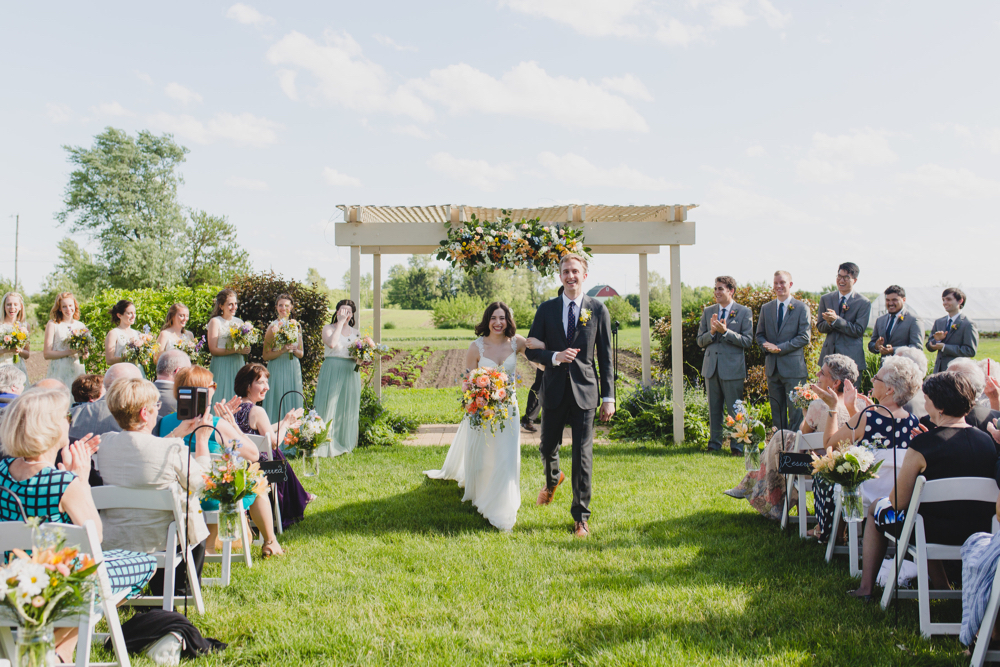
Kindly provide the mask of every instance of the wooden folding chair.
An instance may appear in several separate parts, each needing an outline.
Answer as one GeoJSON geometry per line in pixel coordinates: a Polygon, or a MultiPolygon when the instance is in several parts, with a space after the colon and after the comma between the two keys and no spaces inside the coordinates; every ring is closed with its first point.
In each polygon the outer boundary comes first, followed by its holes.
{"type": "MultiPolygon", "coordinates": [[[[910,554],[917,567],[918,587],[916,591],[899,590],[899,598],[918,599],[921,635],[929,638],[933,635],[950,634],[957,635],[960,631],[961,623],[932,623],[930,617],[930,598],[961,599],[962,590],[931,590],[928,572],[928,560],[961,560],[961,546],[944,545],[927,542],[923,519],[919,513],[920,506],[925,503],[955,501],[977,501],[995,504],[1000,493],[995,480],[988,478],[970,477],[950,478],[929,481],[922,475],[917,478],[899,539],[895,539],[890,533],[886,533],[887,539],[896,542],[896,565],[901,566],[906,554],[910,554]],[[916,545],[910,545],[910,539],[915,533],[916,545]]],[[[882,608],[887,609],[898,583],[895,576],[890,576],[881,601],[882,608]]],[[[997,525],[994,519],[994,531],[997,525]]]]}
{"type": "MultiPolygon", "coordinates": [[[[800,538],[805,539],[809,523],[814,523],[818,520],[814,516],[810,517],[808,511],[806,493],[812,490],[812,475],[789,474],[786,477],[786,489],[783,508],[781,525],[782,529],[786,528],[790,520],[798,522],[798,533],[800,538]],[[790,515],[791,506],[790,502],[791,492],[794,487],[797,491],[798,497],[798,515],[790,515]]],[[[803,453],[824,449],[822,432],[806,434],[796,431],[792,452],[803,453]]]]}
{"type": "MultiPolygon", "coordinates": [[[[113,596],[101,546],[94,521],[87,520],[82,527],[69,524],[42,524],[43,529],[61,531],[68,545],[77,547],[81,554],[87,554],[100,564],[96,571],[97,587],[94,595],[90,596],[89,606],[80,613],[62,618],[54,622],[53,626],[58,628],[75,627],[79,630],[75,664],[79,667],[100,667],[116,665],[122,667],[130,667],[130,661],[123,636],[116,606],[124,600],[129,591],[124,590],[113,596]],[[90,661],[91,644],[97,642],[103,643],[109,635],[117,661],[108,663],[94,663],[90,661]],[[102,617],[107,621],[110,633],[95,633],[94,629],[102,617]]],[[[16,522],[0,522],[0,553],[16,549],[28,551],[33,548],[32,526],[16,520],[16,522]]],[[[12,611],[0,607],[0,646],[7,658],[13,661],[16,653],[14,639],[11,629],[20,627],[12,611]]]]}
{"type": "MultiPolygon", "coordinates": [[[[167,528],[166,549],[150,554],[156,558],[158,569],[164,569],[163,596],[141,596],[125,601],[128,606],[161,606],[163,610],[172,611],[178,598],[174,594],[176,566],[185,561],[191,591],[186,599],[193,603],[198,612],[204,614],[205,608],[193,555],[194,546],[187,543],[186,526],[186,515],[180,505],[183,492],[176,483],[165,489],[134,489],[116,486],[101,486],[92,488],[91,493],[98,510],[121,509],[156,510],[171,513],[174,519],[167,528]]],[[[191,502],[196,503],[198,498],[192,498],[191,502]]]]}

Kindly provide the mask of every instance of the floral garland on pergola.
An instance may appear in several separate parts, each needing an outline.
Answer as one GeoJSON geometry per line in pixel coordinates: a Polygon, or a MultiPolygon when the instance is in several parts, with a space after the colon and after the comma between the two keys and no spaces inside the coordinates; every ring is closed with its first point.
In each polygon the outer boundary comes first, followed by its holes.
{"type": "Polygon", "coordinates": [[[453,267],[460,268],[470,272],[505,269],[528,268],[544,275],[550,275],[558,271],[559,262],[565,254],[574,253],[589,257],[592,250],[584,245],[582,229],[556,225],[550,226],[542,225],[537,218],[514,223],[510,217],[510,211],[501,209],[502,218],[494,222],[482,221],[474,213],[470,220],[453,228],[450,223],[445,223],[448,237],[440,242],[441,250],[436,254],[437,259],[449,261],[453,267]]]}

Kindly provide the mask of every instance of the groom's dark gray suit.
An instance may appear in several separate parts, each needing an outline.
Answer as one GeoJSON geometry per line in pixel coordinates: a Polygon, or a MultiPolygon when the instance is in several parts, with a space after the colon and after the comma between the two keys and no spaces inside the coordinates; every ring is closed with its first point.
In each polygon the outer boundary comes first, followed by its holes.
{"type": "Polygon", "coordinates": [[[551,489],[557,486],[560,474],[558,453],[564,426],[568,423],[573,431],[572,474],[573,501],[571,512],[575,521],[588,521],[590,513],[594,412],[603,399],[614,399],[610,315],[602,303],[588,296],[583,297],[572,340],[568,340],[563,320],[564,309],[569,300],[562,296],[540,304],[528,335],[544,342],[546,350],[526,350],[527,358],[544,366],[540,399],[543,408],[540,450],[545,468],[546,486],[551,489]],[[579,353],[572,362],[554,365],[554,354],[569,348],[579,348],[579,353]],[[581,315],[589,311],[590,315],[588,322],[579,321],[581,315]]]}

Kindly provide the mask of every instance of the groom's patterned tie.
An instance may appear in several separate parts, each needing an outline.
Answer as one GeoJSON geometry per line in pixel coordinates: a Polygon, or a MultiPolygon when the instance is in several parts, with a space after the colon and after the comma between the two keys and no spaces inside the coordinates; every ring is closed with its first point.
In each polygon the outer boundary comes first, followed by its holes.
{"type": "Polygon", "coordinates": [[[568,308],[567,325],[567,340],[571,343],[576,330],[577,318],[575,311],[576,307],[575,301],[571,301],[568,308]]]}

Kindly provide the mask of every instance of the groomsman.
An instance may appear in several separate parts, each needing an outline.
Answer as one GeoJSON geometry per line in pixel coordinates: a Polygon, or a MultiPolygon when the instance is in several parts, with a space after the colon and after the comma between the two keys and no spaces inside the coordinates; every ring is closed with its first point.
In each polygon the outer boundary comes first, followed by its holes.
{"type": "Polygon", "coordinates": [[[976,324],[960,312],[966,304],[966,296],[963,291],[957,288],[946,288],[942,295],[942,304],[948,315],[935,321],[929,338],[926,343],[926,349],[937,353],[933,371],[937,373],[946,370],[951,361],[959,357],[975,357],[978,345],[978,332],[976,324]]]}
{"type": "Polygon", "coordinates": [[[826,334],[817,365],[821,367],[826,356],[836,353],[843,354],[854,360],[860,373],[866,366],[863,337],[870,320],[871,302],[865,297],[853,290],[859,275],[859,268],[855,263],[847,262],[839,266],[836,281],[837,291],[823,295],[820,300],[817,327],[820,332],[826,334]]]}
{"type": "MultiPolygon", "coordinates": [[[[710,439],[708,445],[709,451],[719,451],[722,445],[722,424],[725,413],[734,414],[733,403],[743,398],[744,382],[746,376],[745,351],[753,345],[752,311],[747,307],[736,303],[733,299],[736,287],[736,280],[729,276],[716,277],[714,292],[717,304],[703,309],[696,343],[705,350],[702,373],[705,380],[710,408],[710,439]]],[[[732,454],[742,454],[740,443],[730,442],[730,449],[732,454]]]]}
{"type": "Polygon", "coordinates": [[[896,349],[904,347],[910,347],[920,350],[923,346],[923,336],[922,325],[918,318],[909,313],[906,308],[906,294],[904,289],[897,285],[890,285],[884,292],[887,313],[881,316],[876,320],[868,346],[869,351],[875,354],[879,354],[883,359],[894,354],[896,349]]]}
{"type": "Polygon", "coordinates": [[[767,377],[768,397],[772,413],[772,423],[775,427],[797,430],[803,418],[801,410],[790,404],[789,392],[807,381],[809,376],[803,351],[811,340],[811,324],[809,307],[804,303],[791,297],[792,277],[788,271],[778,271],[774,274],[773,285],[777,298],[763,305],[756,331],[756,340],[765,352],[765,372],[767,377]]]}

